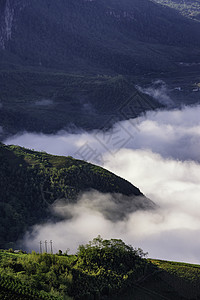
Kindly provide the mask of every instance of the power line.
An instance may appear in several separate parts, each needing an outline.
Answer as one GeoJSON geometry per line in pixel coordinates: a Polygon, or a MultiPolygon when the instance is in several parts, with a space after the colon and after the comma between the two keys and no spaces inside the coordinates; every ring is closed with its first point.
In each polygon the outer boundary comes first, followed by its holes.
{"type": "Polygon", "coordinates": [[[40,241],[39,245],[40,243],[40,254],[42,254],[42,241],[40,241]]]}
{"type": "MultiPolygon", "coordinates": [[[[40,254],[44,253],[48,253],[48,243],[46,239],[44,242],[40,241],[39,244],[39,250],[40,254]],[[43,242],[44,244],[44,249],[42,246],[43,242]]],[[[53,254],[53,241],[51,240],[49,241],[50,247],[50,253],[53,254]]]]}
{"type": "Polygon", "coordinates": [[[45,253],[48,253],[47,246],[47,240],[45,240],[44,244],[45,242],[45,253]]]}
{"type": "Polygon", "coordinates": [[[50,249],[52,255],[53,253],[53,242],[54,241],[50,240],[50,249]]]}

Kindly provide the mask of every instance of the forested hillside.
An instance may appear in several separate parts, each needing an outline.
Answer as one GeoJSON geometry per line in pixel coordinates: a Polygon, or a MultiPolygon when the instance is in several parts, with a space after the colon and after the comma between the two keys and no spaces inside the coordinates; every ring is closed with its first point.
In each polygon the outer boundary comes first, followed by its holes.
{"type": "MultiPolygon", "coordinates": [[[[122,194],[129,203],[130,209],[135,209],[135,197],[141,197],[141,205],[139,200],[138,209],[153,208],[154,206],[152,202],[144,197],[140,190],[125,180],[100,167],[69,157],[64,157],[54,156],[44,153],[36,152],[15,146],[7,146],[0,144],[0,229],[0,247],[8,247],[24,234],[25,230],[30,226],[53,217],[51,207],[56,200],[65,199],[66,203],[77,201],[79,193],[93,189],[103,193],[122,194]],[[143,203],[142,198],[147,200],[143,203]]],[[[122,199],[117,201],[123,201],[123,196],[122,199]]]]}
{"type": "Polygon", "coordinates": [[[0,35],[1,45],[1,68],[7,68],[14,65],[33,66],[40,68],[53,68],[59,70],[82,72],[106,73],[111,72],[129,74],[143,73],[145,71],[165,71],[175,68],[175,62],[187,57],[187,61],[195,54],[195,48],[200,48],[200,39],[198,34],[200,25],[179,15],[173,10],[163,7],[148,0],[98,1],[69,0],[65,1],[61,0],[56,1],[50,0],[35,0],[31,1],[23,0],[2,0],[1,5],[0,21],[1,27],[0,35]]]}
{"type": "Polygon", "coordinates": [[[143,94],[136,89],[133,80],[128,79],[124,76],[86,76],[61,73],[43,72],[42,73],[27,71],[0,71],[0,87],[1,91],[0,100],[0,124],[3,128],[3,136],[10,134],[14,134],[24,130],[38,132],[51,133],[74,126],[76,131],[82,128],[88,130],[111,126],[112,122],[131,117],[135,118],[141,113],[150,110],[163,107],[159,102],[147,95],[143,94]],[[129,105],[133,108],[128,109],[129,105]],[[126,110],[129,110],[127,115],[126,110]]]}

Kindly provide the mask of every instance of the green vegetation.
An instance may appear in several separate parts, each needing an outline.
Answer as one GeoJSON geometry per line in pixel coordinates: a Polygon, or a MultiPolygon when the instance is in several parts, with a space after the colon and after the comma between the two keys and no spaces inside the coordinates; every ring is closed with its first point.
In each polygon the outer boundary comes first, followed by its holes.
{"type": "Polygon", "coordinates": [[[164,270],[178,278],[181,278],[188,282],[195,283],[198,285],[200,285],[200,265],[198,265],[183,263],[169,261],[159,260],[151,260],[152,263],[156,265],[159,269],[164,270]]]}
{"type": "Polygon", "coordinates": [[[144,274],[147,262],[143,258],[145,255],[141,249],[134,249],[130,246],[126,245],[123,241],[114,239],[108,240],[104,240],[99,236],[88,244],[80,246],[76,255],[59,254],[55,255],[46,253],[38,254],[34,252],[31,254],[15,254],[5,251],[0,251],[0,299],[8,299],[2,297],[6,294],[14,299],[86,299],[100,299],[104,296],[109,296],[118,293],[129,286],[144,274]]]}
{"type": "Polygon", "coordinates": [[[131,287],[127,289],[120,295],[112,297],[112,299],[117,300],[141,300],[159,300],[163,299],[167,300],[180,300],[193,299],[198,300],[200,296],[200,265],[158,260],[152,259],[147,259],[148,263],[146,267],[146,271],[143,277],[140,278],[137,282],[133,282],[131,287]]]}
{"type": "Polygon", "coordinates": [[[155,268],[154,275],[150,277],[147,281],[142,284],[145,287],[149,288],[153,291],[161,294],[161,295],[169,297],[169,299],[199,299],[200,295],[200,265],[189,264],[185,263],[174,262],[158,260],[150,260],[152,264],[155,268]]]}
{"type": "Polygon", "coordinates": [[[71,300],[75,299],[80,300],[98,300],[102,299],[129,300],[156,300],[167,299],[174,300],[199,299],[200,291],[199,285],[200,277],[200,266],[190,264],[174,262],[155,260],[145,258],[146,254],[142,249],[136,249],[119,239],[104,240],[99,236],[85,245],[80,245],[76,255],[69,255],[60,251],[56,254],[49,254],[45,253],[41,254],[34,252],[28,254],[21,252],[15,253],[12,249],[0,251],[0,299],[22,299],[71,300]]]}
{"type": "Polygon", "coordinates": [[[42,221],[44,222],[47,218],[52,217],[52,212],[51,207],[56,200],[63,199],[67,199],[67,202],[75,202],[80,192],[86,191],[93,189],[105,193],[119,193],[129,196],[142,196],[141,192],[129,182],[100,167],[91,164],[84,161],[74,159],[71,157],[63,157],[50,155],[46,153],[37,152],[16,146],[6,146],[0,143],[0,247],[14,247],[13,243],[24,234],[25,230],[30,226],[42,221]]]}

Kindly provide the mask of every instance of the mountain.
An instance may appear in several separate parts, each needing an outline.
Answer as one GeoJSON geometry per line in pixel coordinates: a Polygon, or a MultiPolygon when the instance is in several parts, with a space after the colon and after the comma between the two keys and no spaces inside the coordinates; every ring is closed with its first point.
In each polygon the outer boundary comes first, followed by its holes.
{"type": "Polygon", "coordinates": [[[85,129],[100,128],[114,118],[118,120],[128,117],[120,115],[121,109],[130,98],[135,111],[129,117],[135,117],[146,110],[163,107],[158,100],[153,99],[141,93],[139,95],[139,106],[135,85],[144,81],[148,78],[160,78],[165,73],[170,80],[173,76],[183,76],[189,69],[185,71],[183,62],[190,63],[199,62],[200,38],[200,24],[181,15],[175,10],[149,0],[64,0],[1,0],[0,8],[0,125],[4,135],[13,134],[23,130],[51,133],[70,126],[80,127],[85,129]]]}
{"type": "Polygon", "coordinates": [[[126,0],[120,1],[106,0],[96,0],[92,1],[78,0],[57,1],[49,0],[2,0],[1,5],[1,32],[0,36],[1,54],[1,68],[5,68],[6,64],[13,68],[13,63],[17,65],[30,66],[41,68],[51,68],[68,72],[103,73],[133,74],[154,71],[174,70],[175,62],[189,55],[188,60],[193,56],[195,46],[198,50],[200,46],[200,39],[199,34],[200,24],[184,18],[171,9],[165,8],[148,0],[126,0]]]}
{"type": "Polygon", "coordinates": [[[7,146],[0,144],[0,229],[0,248],[4,247],[10,243],[15,243],[18,238],[23,236],[23,234],[28,227],[37,223],[57,218],[53,213],[53,208],[55,203],[61,200],[67,203],[73,203],[77,202],[81,193],[95,190],[105,194],[110,193],[117,209],[106,210],[106,217],[114,219],[123,219],[126,213],[139,209],[151,209],[156,206],[142,194],[140,190],[127,181],[102,168],[83,161],[74,159],[70,157],[53,156],[45,153],[37,152],[16,146],[7,146]]]}

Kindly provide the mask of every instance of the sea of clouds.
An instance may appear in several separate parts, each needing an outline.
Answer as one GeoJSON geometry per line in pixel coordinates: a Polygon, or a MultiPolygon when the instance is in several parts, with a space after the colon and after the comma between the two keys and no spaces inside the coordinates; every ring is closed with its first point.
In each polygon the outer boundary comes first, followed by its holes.
{"type": "Polygon", "coordinates": [[[27,233],[24,242],[29,249],[39,249],[39,241],[53,240],[54,251],[70,249],[72,253],[76,250],[78,245],[87,242],[99,234],[104,238],[120,238],[136,247],[142,247],[144,251],[148,251],[150,257],[196,263],[200,263],[200,150],[200,106],[184,107],[180,109],[171,109],[159,111],[150,111],[146,114],[136,119],[128,120],[117,123],[108,131],[98,131],[71,133],[61,131],[54,135],[37,134],[25,132],[12,137],[3,142],[7,144],[17,144],[31,149],[40,150],[59,155],[69,155],[98,164],[126,179],[136,186],[158,206],[154,209],[133,211],[127,211],[126,216],[114,221],[105,214],[108,208],[113,206],[112,196],[106,196],[94,191],[81,195],[77,205],[66,204],[59,209],[60,205],[53,207],[57,214],[66,215],[66,219],[60,222],[41,225],[36,225],[31,233],[27,233]]]}

